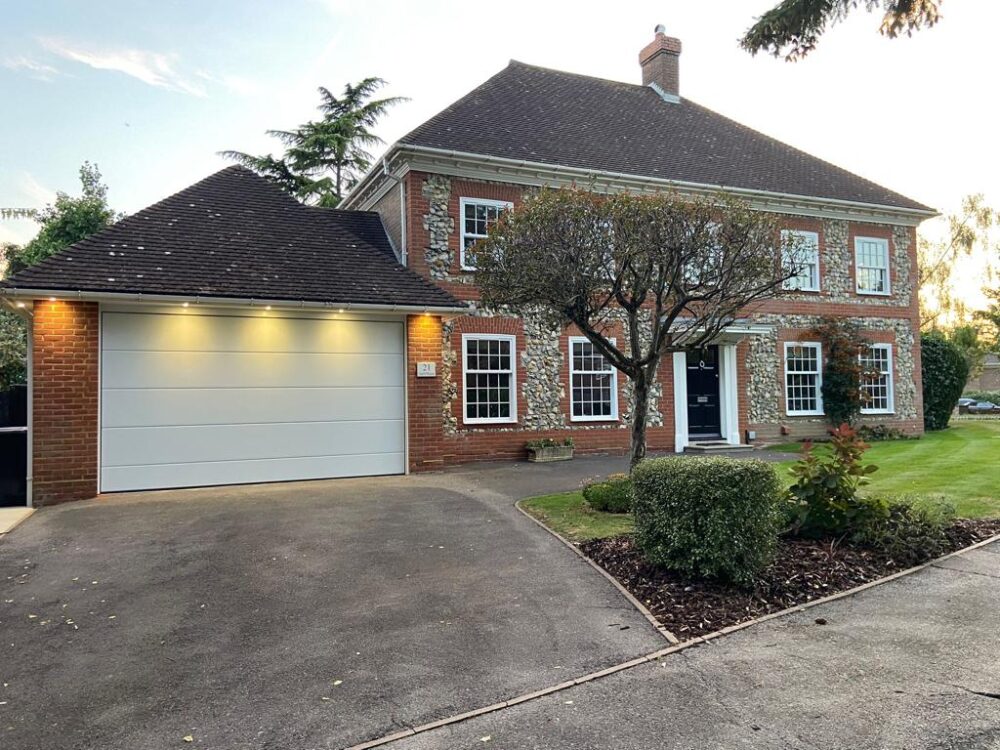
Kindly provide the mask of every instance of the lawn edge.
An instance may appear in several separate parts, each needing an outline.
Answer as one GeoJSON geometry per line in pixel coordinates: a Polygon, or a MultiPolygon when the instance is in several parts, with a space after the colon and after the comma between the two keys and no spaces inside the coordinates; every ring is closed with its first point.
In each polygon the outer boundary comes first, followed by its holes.
{"type": "Polygon", "coordinates": [[[578,546],[551,528],[523,507],[520,503],[535,499],[531,497],[519,500],[514,503],[514,507],[522,514],[553,536],[612,584],[645,618],[656,631],[670,643],[676,645],[682,642],[661,623],[656,618],[649,610],[610,573],[583,553],[578,546]]]}
{"type": "MultiPolygon", "coordinates": [[[[368,750],[431,731],[460,723],[510,707],[536,700],[583,684],[605,678],[661,659],[666,656],[700,646],[716,639],[761,623],[810,609],[818,605],[849,597],[894,580],[917,573],[950,558],[963,555],[1000,540],[1000,533],[974,544],[899,572],[823,598],[765,615],[688,640],[676,643],[663,649],[545,688],[490,705],[413,727],[348,747],[344,750],[368,750]]],[[[613,582],[642,613],[653,616],[606,571],[588,558],[570,542],[544,524],[521,507],[520,503],[534,498],[523,498],[513,504],[516,509],[562,542],[613,582]]],[[[660,625],[657,629],[662,633],[669,632],[660,625]]]]}

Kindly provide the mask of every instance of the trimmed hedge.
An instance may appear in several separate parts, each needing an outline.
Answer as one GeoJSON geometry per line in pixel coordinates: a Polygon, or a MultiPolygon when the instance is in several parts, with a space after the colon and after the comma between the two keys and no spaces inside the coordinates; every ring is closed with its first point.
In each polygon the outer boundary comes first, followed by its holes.
{"type": "Polygon", "coordinates": [[[632,475],[637,544],[649,562],[699,577],[724,579],[740,584],[748,584],[771,562],[778,539],[783,488],[773,467],[764,461],[713,457],[669,457],[646,460],[637,466],[632,475]]]}
{"type": "Polygon", "coordinates": [[[938,332],[933,331],[921,335],[921,349],[924,419],[925,429],[929,431],[945,429],[967,382],[969,371],[968,364],[961,350],[938,332]]]}
{"type": "Polygon", "coordinates": [[[613,474],[603,481],[589,483],[584,486],[582,492],[584,499],[592,509],[603,512],[614,513],[629,513],[632,509],[632,483],[627,474],[613,474]]]}

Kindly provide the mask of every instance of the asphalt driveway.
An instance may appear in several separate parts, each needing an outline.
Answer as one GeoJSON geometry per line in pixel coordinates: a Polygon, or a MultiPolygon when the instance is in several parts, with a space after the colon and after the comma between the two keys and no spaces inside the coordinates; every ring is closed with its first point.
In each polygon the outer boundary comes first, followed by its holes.
{"type": "Polygon", "coordinates": [[[608,458],[549,465],[501,464],[433,475],[135,494],[41,510],[0,542],[0,743],[6,750],[47,748],[338,748],[532,691],[662,648],[664,640],[607,581],[512,506],[517,497],[575,487],[583,477],[623,469],[624,460],[608,458]]]}
{"type": "Polygon", "coordinates": [[[471,720],[387,745],[386,750],[446,750],[552,748],[635,750],[989,750],[1000,748],[1000,541],[860,593],[766,622],[617,674],[471,720]]]}

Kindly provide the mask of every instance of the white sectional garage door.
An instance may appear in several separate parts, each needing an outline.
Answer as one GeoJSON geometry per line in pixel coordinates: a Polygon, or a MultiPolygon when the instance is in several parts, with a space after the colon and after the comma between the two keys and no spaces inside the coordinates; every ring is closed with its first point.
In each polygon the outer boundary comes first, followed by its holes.
{"type": "Polygon", "coordinates": [[[186,312],[176,314],[103,311],[102,317],[101,410],[101,491],[114,491],[403,473],[404,469],[405,397],[404,335],[402,322],[288,317],[278,313],[247,315],[186,312]]]}

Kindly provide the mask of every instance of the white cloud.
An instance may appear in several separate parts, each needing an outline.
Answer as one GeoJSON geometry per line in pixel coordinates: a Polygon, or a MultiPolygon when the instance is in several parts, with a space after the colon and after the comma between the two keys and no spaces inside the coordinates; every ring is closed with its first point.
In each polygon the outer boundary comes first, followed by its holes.
{"type": "Polygon", "coordinates": [[[204,86],[189,80],[175,70],[177,55],[161,53],[138,49],[98,49],[74,44],[61,39],[51,38],[42,38],[38,40],[45,49],[68,60],[80,63],[99,70],[110,70],[123,73],[152,86],[200,97],[208,96],[204,86]]]}
{"type": "Polygon", "coordinates": [[[239,95],[248,96],[258,93],[259,87],[256,82],[248,78],[242,76],[227,74],[213,74],[203,70],[199,70],[194,74],[207,82],[220,85],[239,95]]]}
{"type": "Polygon", "coordinates": [[[24,56],[5,58],[0,64],[5,68],[12,70],[25,72],[33,78],[47,82],[52,80],[59,72],[56,68],[24,56]]]}

